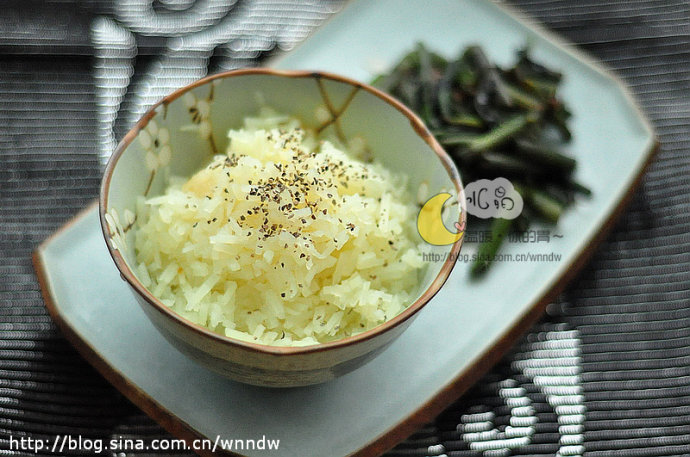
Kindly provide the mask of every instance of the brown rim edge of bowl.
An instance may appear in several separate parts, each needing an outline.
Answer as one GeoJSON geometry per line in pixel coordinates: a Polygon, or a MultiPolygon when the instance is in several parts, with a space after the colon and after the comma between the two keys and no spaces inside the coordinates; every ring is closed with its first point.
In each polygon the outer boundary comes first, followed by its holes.
{"type": "MultiPolygon", "coordinates": [[[[307,346],[288,347],[272,346],[238,340],[215,333],[204,327],[189,321],[167,307],[148,291],[133,273],[118,250],[114,249],[109,241],[110,236],[105,219],[105,210],[108,206],[108,192],[114,168],[122,154],[155,114],[158,107],[170,103],[189,91],[218,79],[247,75],[263,75],[301,78],[328,79],[362,89],[383,100],[407,117],[413,129],[429,146],[435,152],[455,186],[459,201],[464,203],[464,192],[459,172],[450,158],[417,115],[393,97],[371,86],[340,75],[327,72],[300,70],[278,70],[267,68],[250,68],[223,72],[208,76],[176,90],[153,105],[129,131],[120,142],[108,161],[101,184],[99,198],[99,219],[108,250],[123,278],[155,309],[185,327],[203,336],[211,338],[223,344],[237,347],[245,350],[273,355],[297,355],[323,351],[346,346],[368,340],[401,324],[421,310],[436,294],[447,280],[456,262],[464,237],[454,243],[437,276],[419,298],[394,318],[362,333],[330,342],[307,346]]],[[[466,221],[466,212],[463,205],[458,221],[462,226],[466,221]]]]}

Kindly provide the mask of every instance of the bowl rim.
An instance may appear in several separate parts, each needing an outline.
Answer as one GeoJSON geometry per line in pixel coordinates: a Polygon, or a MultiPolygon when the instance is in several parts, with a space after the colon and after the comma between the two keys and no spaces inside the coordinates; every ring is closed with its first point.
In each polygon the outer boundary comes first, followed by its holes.
{"type": "Polygon", "coordinates": [[[194,88],[211,83],[215,80],[250,75],[265,75],[292,78],[304,78],[325,79],[347,84],[370,93],[379,98],[396,109],[409,119],[411,126],[436,154],[447,172],[455,187],[462,209],[458,221],[461,226],[465,226],[467,215],[463,203],[465,199],[464,190],[459,173],[454,163],[420,118],[402,103],[393,97],[372,86],[341,75],[323,71],[297,70],[282,70],[260,67],[254,67],[221,72],[207,76],[175,90],[151,106],[121,140],[110,157],[104,171],[99,194],[99,217],[102,231],[108,250],[122,277],[144,301],[166,317],[201,336],[214,340],[220,344],[254,352],[275,355],[296,355],[320,352],[348,346],[372,339],[397,327],[415,315],[436,295],[448,278],[455,264],[465,237],[463,236],[454,243],[440,270],[428,288],[411,304],[393,318],[364,332],[332,341],[304,346],[276,346],[250,342],[229,337],[214,332],[185,318],[166,306],[157,298],[138,280],[119,251],[112,246],[110,233],[105,217],[112,175],[120,158],[139,133],[157,113],[160,106],[164,106],[179,98],[194,88]]]}

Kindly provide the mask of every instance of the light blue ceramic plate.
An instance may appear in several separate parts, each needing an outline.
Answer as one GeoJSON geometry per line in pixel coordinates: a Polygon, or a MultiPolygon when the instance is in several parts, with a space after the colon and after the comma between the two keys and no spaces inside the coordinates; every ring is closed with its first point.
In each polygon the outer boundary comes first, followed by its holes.
{"type": "MultiPolygon", "coordinates": [[[[297,49],[275,62],[276,67],[334,71],[366,82],[395,61],[420,40],[451,57],[468,43],[480,43],[498,63],[509,64],[515,50],[529,42],[535,58],[561,69],[566,76],[562,93],[573,112],[574,141],[569,147],[579,160],[577,179],[593,190],[593,198],[580,200],[551,231],[548,242],[508,243],[502,253],[510,255],[554,254],[558,262],[497,262],[481,282],[467,282],[467,263],[458,264],[446,285],[398,340],[373,362],[337,380],[313,387],[274,391],[231,382],[194,364],[171,347],[149,323],[121,280],[105,248],[95,208],[91,208],[40,247],[35,257],[48,308],[77,348],[114,384],[143,409],[176,434],[185,437],[280,439],[279,453],[256,450],[239,451],[244,455],[318,456],[377,455],[422,425],[477,380],[536,318],[586,259],[623,207],[654,152],[656,143],[653,132],[619,81],[586,58],[533,25],[528,25],[490,2],[475,0],[380,0],[375,2],[356,0],[297,49]]],[[[465,243],[464,254],[472,254],[472,243],[465,243]]]]}

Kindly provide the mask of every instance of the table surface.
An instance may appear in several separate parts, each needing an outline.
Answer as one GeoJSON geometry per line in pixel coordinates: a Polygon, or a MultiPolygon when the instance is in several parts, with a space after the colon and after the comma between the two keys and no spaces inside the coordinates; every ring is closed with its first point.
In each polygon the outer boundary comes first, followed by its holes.
{"type": "MultiPolygon", "coordinates": [[[[682,0],[579,1],[555,0],[515,0],[510,3],[604,62],[629,84],[661,137],[661,149],[627,211],[585,269],[549,309],[547,314],[479,384],[430,424],[385,455],[389,456],[497,456],[514,455],[661,456],[690,455],[690,264],[690,188],[687,177],[690,169],[690,4],[682,0]],[[574,404],[555,405],[535,372],[567,373],[574,404]],[[557,423],[556,408],[570,408],[584,417],[575,424],[557,423]],[[510,440],[510,427],[531,426],[534,433],[526,440],[510,440]],[[523,425],[518,405],[531,407],[537,422],[523,425]]],[[[104,157],[143,108],[167,90],[210,72],[256,64],[281,49],[289,49],[342,6],[342,2],[271,0],[224,2],[181,0],[158,0],[153,11],[141,7],[145,0],[46,0],[40,3],[12,2],[4,4],[0,18],[0,448],[10,455],[11,439],[26,437],[49,439],[64,433],[106,439],[122,436],[152,441],[169,435],[110,386],[65,342],[46,312],[30,261],[31,251],[66,220],[96,199],[104,157]],[[181,36],[196,38],[201,45],[187,52],[181,36]]]]}

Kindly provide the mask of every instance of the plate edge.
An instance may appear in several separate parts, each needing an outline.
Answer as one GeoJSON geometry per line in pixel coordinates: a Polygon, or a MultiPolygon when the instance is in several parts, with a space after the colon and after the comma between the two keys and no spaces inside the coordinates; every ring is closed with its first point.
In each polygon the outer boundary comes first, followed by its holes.
{"type": "MultiPolygon", "coordinates": [[[[343,5],[327,18],[315,27],[298,43],[292,48],[288,50],[282,51],[274,55],[267,58],[262,66],[271,68],[275,68],[280,62],[282,60],[299,48],[306,42],[311,39],[336,17],[360,0],[343,0],[343,5]]],[[[276,68],[280,70],[284,68],[276,68]]]]}
{"type": "Polygon", "coordinates": [[[635,173],[613,209],[594,233],[590,240],[579,252],[553,284],[530,306],[498,340],[472,362],[468,367],[455,377],[409,416],[348,457],[376,457],[386,452],[432,420],[452,403],[458,399],[498,362],[514,344],[516,339],[525,334],[538,320],[546,310],[546,306],[556,298],[584,267],[596,250],[613,228],[624,211],[629,205],[647,170],[660,149],[660,142],[654,128],[632,92],[622,78],[614,71],[579,48],[573,43],[553,32],[539,22],[517,8],[498,0],[486,0],[486,3],[500,13],[506,15],[546,40],[563,52],[570,55],[596,72],[612,80],[621,92],[625,100],[637,115],[649,137],[645,145],[646,150],[641,156],[635,173]]]}
{"type": "MultiPolygon", "coordinates": [[[[115,388],[130,401],[175,437],[182,438],[191,449],[194,440],[206,440],[211,438],[204,436],[164,407],[143,391],[118,370],[111,365],[87,342],[85,338],[65,320],[57,307],[43,255],[48,245],[58,237],[92,212],[97,210],[98,201],[94,201],[79,212],[59,228],[38,246],[32,253],[32,261],[35,274],[38,280],[41,295],[48,313],[56,324],[65,338],[89,364],[115,388]]],[[[222,455],[232,457],[247,457],[243,455],[224,450],[217,451],[214,455],[211,451],[201,450],[193,450],[193,452],[203,457],[212,457],[216,455],[222,455]]]]}
{"type": "MultiPolygon", "coordinates": [[[[623,94],[625,99],[633,108],[640,118],[645,129],[650,136],[652,141],[656,142],[657,135],[654,128],[636,99],[634,93],[630,90],[625,82],[616,72],[594,57],[557,33],[549,29],[544,25],[518,8],[505,2],[505,0],[482,0],[485,4],[502,14],[506,15],[553,45],[563,52],[573,57],[594,71],[608,78],[612,79],[623,94]]],[[[266,60],[264,66],[273,68],[311,39],[333,20],[347,9],[364,0],[344,0],[343,6],[336,12],[316,27],[299,43],[291,49],[270,57],[266,60]]]]}
{"type": "Polygon", "coordinates": [[[601,75],[611,79],[621,91],[625,99],[638,115],[651,139],[653,148],[658,142],[655,129],[637,100],[633,92],[619,74],[603,62],[588,53],[566,38],[553,31],[534,18],[513,5],[508,4],[503,0],[485,0],[485,3],[501,13],[506,15],[538,35],[543,39],[549,42],[563,52],[571,56],[601,75]]]}
{"type": "Polygon", "coordinates": [[[547,305],[553,301],[580,272],[606,237],[611,231],[631,201],[646,172],[660,148],[660,142],[653,136],[651,145],[645,153],[642,165],[637,171],[632,183],[585,248],[580,251],[575,258],[567,267],[567,271],[557,279],[553,285],[515,321],[514,325],[504,332],[498,340],[479,356],[464,370],[443,387],[420,407],[406,418],[357,451],[347,457],[376,457],[391,449],[397,444],[431,421],[452,403],[458,399],[498,362],[515,343],[517,339],[526,333],[544,313],[547,305]]]}

